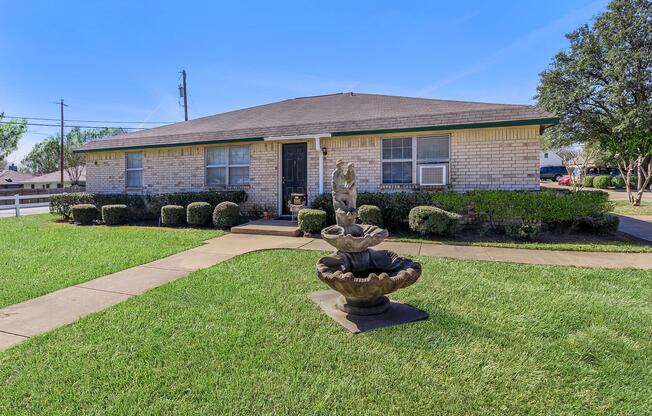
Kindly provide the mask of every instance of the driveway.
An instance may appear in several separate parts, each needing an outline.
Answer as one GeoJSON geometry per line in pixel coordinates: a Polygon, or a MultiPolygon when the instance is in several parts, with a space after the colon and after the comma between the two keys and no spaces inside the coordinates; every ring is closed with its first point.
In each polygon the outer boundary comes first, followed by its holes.
{"type": "MultiPolygon", "coordinates": [[[[49,213],[49,209],[48,205],[43,207],[22,208],[20,211],[21,216],[30,215],[49,213]]],[[[15,217],[15,212],[14,207],[10,209],[0,209],[0,218],[7,217],[15,217]]]]}

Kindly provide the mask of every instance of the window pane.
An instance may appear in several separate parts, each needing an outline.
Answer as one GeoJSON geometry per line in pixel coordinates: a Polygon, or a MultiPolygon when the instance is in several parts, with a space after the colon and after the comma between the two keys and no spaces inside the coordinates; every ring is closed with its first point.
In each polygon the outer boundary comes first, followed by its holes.
{"type": "Polygon", "coordinates": [[[207,165],[227,165],[228,147],[215,147],[213,148],[207,148],[207,165]]]}
{"type": "Polygon", "coordinates": [[[383,183],[412,183],[412,162],[383,162],[382,169],[383,183]]]}
{"type": "Polygon", "coordinates": [[[143,166],[143,154],[140,152],[130,152],[126,154],[127,156],[127,167],[128,169],[137,168],[142,168],[143,166]]]}
{"type": "Polygon", "coordinates": [[[393,138],[391,139],[383,139],[382,146],[382,155],[383,159],[412,159],[412,138],[393,138]]]}
{"type": "Polygon", "coordinates": [[[226,182],[226,168],[207,168],[206,179],[207,185],[224,185],[226,182]]]}
{"type": "Polygon", "coordinates": [[[249,167],[229,167],[229,185],[245,185],[249,183],[249,167]]]}
{"type": "Polygon", "coordinates": [[[249,146],[230,146],[229,149],[229,165],[238,164],[249,164],[249,146]]]}
{"type": "Polygon", "coordinates": [[[448,136],[441,136],[437,137],[417,138],[417,160],[448,160],[449,156],[449,140],[448,136]]]}
{"type": "Polygon", "coordinates": [[[133,188],[137,188],[142,187],[142,170],[128,170],[126,173],[126,181],[127,187],[133,188]]]}

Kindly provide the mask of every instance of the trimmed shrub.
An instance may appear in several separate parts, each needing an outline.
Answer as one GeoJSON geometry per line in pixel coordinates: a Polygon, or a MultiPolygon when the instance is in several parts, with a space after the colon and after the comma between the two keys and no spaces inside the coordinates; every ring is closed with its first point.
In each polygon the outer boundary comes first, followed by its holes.
{"type": "Polygon", "coordinates": [[[594,187],[600,189],[607,189],[611,184],[611,177],[606,175],[595,176],[593,183],[594,187]]]}
{"type": "Polygon", "coordinates": [[[585,176],[582,183],[582,186],[588,188],[592,188],[594,185],[594,180],[595,176],[585,176]]]}
{"type": "Polygon", "coordinates": [[[379,207],[372,205],[363,205],[358,208],[358,214],[360,219],[363,224],[367,224],[382,227],[383,225],[383,220],[382,213],[379,207]]]}
{"type": "Polygon", "coordinates": [[[310,209],[301,209],[298,214],[298,225],[301,230],[307,233],[313,234],[314,233],[319,233],[326,225],[327,214],[324,210],[310,209]]]}
{"type": "Polygon", "coordinates": [[[625,188],[625,180],[620,176],[613,176],[611,179],[611,186],[615,187],[620,189],[625,188]]]}
{"type": "Polygon", "coordinates": [[[541,230],[541,224],[537,222],[521,221],[516,221],[512,222],[505,223],[505,233],[510,237],[514,239],[523,240],[532,240],[536,238],[539,234],[541,230]]]}
{"type": "Polygon", "coordinates": [[[98,209],[95,205],[89,204],[78,204],[72,206],[69,210],[73,220],[76,224],[87,225],[91,224],[98,219],[99,215],[98,209]]]}
{"type": "Polygon", "coordinates": [[[418,206],[410,210],[409,215],[409,225],[412,230],[424,235],[429,234],[448,236],[455,234],[459,229],[461,216],[457,214],[432,206],[418,206]]]}
{"type": "Polygon", "coordinates": [[[579,223],[578,227],[583,230],[597,234],[613,234],[617,232],[619,223],[619,217],[610,214],[605,213],[583,218],[579,223]]]}
{"type": "Polygon", "coordinates": [[[113,205],[104,205],[101,210],[102,214],[102,218],[103,222],[107,225],[117,225],[124,224],[128,222],[128,209],[126,205],[122,204],[115,204],[113,205]]]}
{"type": "Polygon", "coordinates": [[[189,225],[193,225],[202,226],[209,224],[211,222],[213,210],[211,205],[206,202],[192,202],[187,207],[187,215],[186,220],[189,225]]]}
{"type": "Polygon", "coordinates": [[[178,225],[183,224],[186,216],[186,211],[184,207],[179,205],[166,205],[161,208],[161,224],[167,226],[174,226],[178,225]]]}
{"type": "Polygon", "coordinates": [[[220,202],[215,208],[213,212],[213,224],[217,227],[222,228],[226,228],[231,227],[237,224],[239,220],[239,207],[236,203],[230,202],[220,202]]]}
{"type": "Polygon", "coordinates": [[[69,218],[69,211],[73,204],[93,204],[100,208],[105,205],[123,204],[128,207],[129,218],[136,219],[157,219],[161,212],[161,208],[166,205],[180,205],[184,207],[193,202],[206,202],[214,206],[225,201],[230,201],[239,204],[247,201],[247,194],[243,191],[208,191],[204,192],[191,192],[144,195],[122,194],[69,193],[57,194],[50,197],[50,213],[61,215],[65,219],[69,218]]]}

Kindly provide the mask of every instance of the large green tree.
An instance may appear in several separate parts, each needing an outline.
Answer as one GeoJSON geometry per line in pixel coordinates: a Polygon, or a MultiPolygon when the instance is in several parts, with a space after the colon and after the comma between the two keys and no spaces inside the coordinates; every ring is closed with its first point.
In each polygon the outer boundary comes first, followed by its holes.
{"type": "Polygon", "coordinates": [[[18,142],[26,130],[27,124],[26,120],[14,120],[4,121],[4,113],[0,113],[0,164],[5,164],[5,158],[10,154],[17,149],[18,142]]]}
{"type": "MultiPolygon", "coordinates": [[[[78,182],[83,171],[84,163],[84,156],[72,152],[74,148],[86,142],[125,133],[125,130],[117,128],[87,129],[73,128],[66,135],[64,139],[64,168],[70,177],[73,184],[78,182]]],[[[28,155],[21,161],[22,165],[29,171],[35,174],[42,174],[52,172],[58,170],[60,165],[60,134],[48,136],[48,137],[41,142],[35,145],[28,155]]]]}
{"type": "Polygon", "coordinates": [[[652,153],[652,2],[648,0],[612,0],[605,12],[597,16],[592,25],[585,25],[567,35],[569,47],[555,56],[549,68],[540,74],[537,101],[542,108],[559,115],[560,123],[545,132],[553,146],[560,147],[574,143],[598,146],[617,163],[626,182],[629,199],[633,205],[639,205],[645,188],[649,185],[652,171],[651,157],[652,153]],[[635,191],[630,186],[630,177],[636,177],[635,191]]]}

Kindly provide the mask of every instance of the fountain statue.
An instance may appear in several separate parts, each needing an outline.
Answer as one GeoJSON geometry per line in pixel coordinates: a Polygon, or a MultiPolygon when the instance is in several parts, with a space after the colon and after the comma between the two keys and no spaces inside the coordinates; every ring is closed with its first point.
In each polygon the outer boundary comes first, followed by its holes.
{"type": "Polygon", "coordinates": [[[421,265],[409,259],[403,258],[393,252],[385,250],[373,250],[369,248],[380,244],[388,235],[388,231],[373,225],[356,224],[357,213],[356,206],[357,201],[356,180],[353,164],[338,160],[332,176],[332,194],[337,224],[326,228],[322,232],[323,239],[337,249],[336,253],[319,259],[317,265],[317,274],[320,279],[340,294],[336,301],[335,308],[349,315],[360,316],[379,315],[389,311],[393,303],[385,295],[415,283],[421,274],[421,265]]]}

